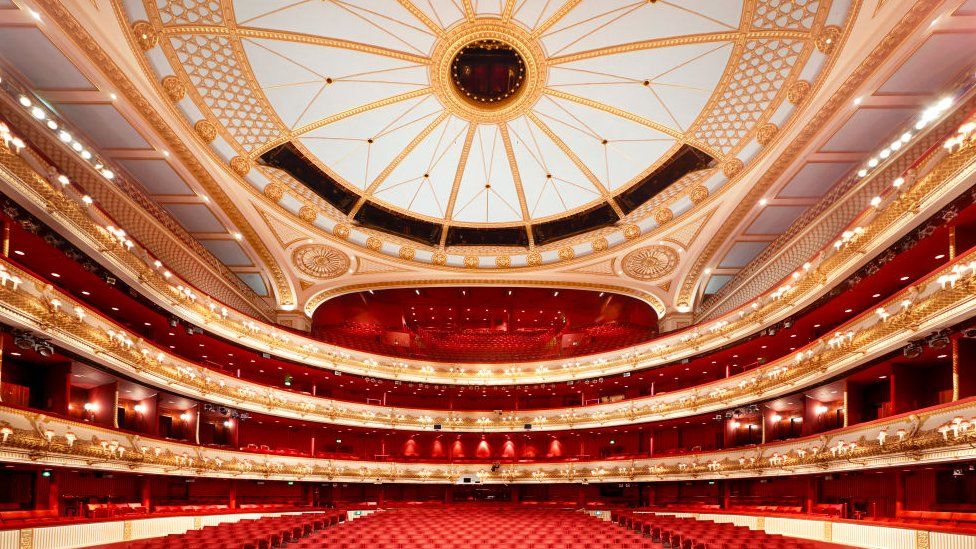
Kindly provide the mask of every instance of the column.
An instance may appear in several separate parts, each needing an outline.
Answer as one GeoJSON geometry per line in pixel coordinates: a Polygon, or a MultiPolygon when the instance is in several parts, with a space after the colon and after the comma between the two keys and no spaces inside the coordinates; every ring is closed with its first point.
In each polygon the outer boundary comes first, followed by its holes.
{"type": "Polygon", "coordinates": [[[140,501],[143,507],[145,507],[147,511],[151,509],[152,502],[151,491],[152,482],[150,477],[143,476],[139,478],[140,501]]]}
{"type": "Polygon", "coordinates": [[[895,472],[895,481],[896,499],[895,503],[896,517],[902,515],[904,510],[905,494],[905,481],[902,469],[897,469],[895,472]]]}
{"type": "Polygon", "coordinates": [[[952,350],[951,354],[952,364],[952,401],[957,401],[960,397],[960,373],[959,338],[954,336],[951,340],[952,350]]]}
{"type": "Polygon", "coordinates": [[[60,516],[60,502],[58,484],[58,473],[53,471],[48,479],[47,504],[47,509],[53,509],[60,516]]]}
{"type": "Polygon", "coordinates": [[[232,479],[228,482],[230,483],[228,491],[228,507],[231,509],[238,509],[238,498],[237,500],[238,492],[238,484],[236,479],[232,479]]]}
{"type": "Polygon", "coordinates": [[[807,514],[813,513],[812,512],[817,503],[817,479],[815,476],[811,475],[807,477],[806,496],[805,509],[807,514]]]}

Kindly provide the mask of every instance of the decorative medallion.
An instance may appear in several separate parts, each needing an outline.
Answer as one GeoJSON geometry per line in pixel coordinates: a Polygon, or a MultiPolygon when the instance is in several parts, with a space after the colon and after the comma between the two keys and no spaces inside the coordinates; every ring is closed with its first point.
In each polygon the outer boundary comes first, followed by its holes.
{"type": "Polygon", "coordinates": [[[348,224],[342,223],[337,223],[333,228],[332,232],[334,236],[343,240],[348,238],[350,234],[350,228],[348,224]]]}
{"type": "Polygon", "coordinates": [[[525,64],[518,52],[509,45],[499,40],[487,39],[473,42],[463,47],[454,57],[451,64],[451,74],[456,91],[474,104],[482,108],[495,108],[500,107],[517,95],[521,88],[525,78],[525,64]]]}
{"type": "Polygon", "coordinates": [[[406,260],[410,260],[414,259],[416,252],[415,248],[408,246],[401,246],[399,250],[399,258],[406,260]]]}
{"type": "Polygon", "coordinates": [[[263,190],[263,194],[272,201],[276,202],[280,201],[283,197],[285,192],[285,187],[283,184],[276,182],[272,182],[265,186],[263,190]]]}
{"type": "Polygon", "coordinates": [[[628,276],[640,280],[652,280],[661,278],[671,273],[677,267],[679,260],[679,254],[671,247],[658,245],[652,245],[633,251],[625,256],[622,262],[622,269],[628,276]]]}
{"type": "Polygon", "coordinates": [[[816,38],[815,43],[817,50],[828,55],[833,52],[840,37],[841,33],[841,28],[831,25],[823,28],[816,38]]]}
{"type": "Polygon", "coordinates": [[[300,218],[304,221],[310,223],[314,221],[317,217],[319,212],[315,207],[309,204],[306,204],[300,208],[298,213],[300,218]]]}
{"type": "Polygon", "coordinates": [[[756,139],[759,144],[763,146],[769,145],[779,130],[778,125],[771,123],[765,123],[758,128],[756,135],[756,139]]]}
{"type": "Polygon", "coordinates": [[[591,242],[592,251],[596,252],[605,251],[608,247],[608,242],[605,238],[601,237],[591,242]]]}
{"type": "Polygon", "coordinates": [[[811,84],[805,80],[797,80],[789,89],[787,93],[787,100],[792,104],[796,105],[800,103],[805,99],[811,88],[811,84]]]}
{"type": "Polygon", "coordinates": [[[477,268],[479,264],[479,260],[478,256],[470,255],[465,255],[463,261],[465,268],[477,268]]]}
{"type": "Polygon", "coordinates": [[[161,82],[162,87],[167,97],[174,102],[179,102],[185,97],[186,93],[185,85],[175,76],[166,76],[161,82]]]}
{"type": "Polygon", "coordinates": [[[216,139],[218,131],[216,125],[208,120],[200,120],[194,124],[194,130],[202,140],[208,143],[212,142],[216,139]]]}
{"type": "Polygon", "coordinates": [[[668,207],[664,207],[654,212],[654,218],[658,225],[663,225],[669,222],[673,219],[674,215],[672,211],[668,207]]]}
{"type": "Polygon", "coordinates": [[[560,260],[567,261],[572,259],[576,256],[573,248],[569,247],[561,247],[558,252],[558,256],[560,260]]]}
{"type": "Polygon", "coordinates": [[[442,266],[446,264],[447,256],[442,252],[436,252],[432,254],[431,263],[435,265],[442,266]]]}
{"type": "Polygon", "coordinates": [[[337,249],[323,245],[315,244],[299,246],[292,254],[292,262],[297,269],[306,275],[321,279],[330,279],[343,275],[349,270],[350,264],[348,256],[337,249]]]}
{"type": "Polygon", "coordinates": [[[542,264],[542,258],[540,253],[534,251],[527,254],[526,262],[530,266],[538,266],[542,264]]]}
{"type": "Polygon", "coordinates": [[[378,238],[374,236],[370,236],[366,242],[367,247],[371,250],[376,251],[381,250],[383,242],[378,238]]]}
{"type": "Polygon", "coordinates": [[[510,256],[504,255],[506,256],[496,256],[495,261],[496,267],[501,268],[507,268],[511,266],[511,260],[510,256]]]}
{"type": "Polygon", "coordinates": [[[135,37],[137,43],[142,50],[147,51],[153,48],[158,44],[159,38],[151,24],[149,22],[142,20],[133,22],[132,27],[132,31],[135,37]]]}
{"type": "Polygon", "coordinates": [[[514,119],[530,109],[542,93],[546,76],[545,55],[539,42],[521,27],[486,18],[463,23],[444,34],[434,46],[429,72],[432,88],[448,111],[463,119],[474,122],[497,123],[514,119]]]}
{"type": "Polygon", "coordinates": [[[696,185],[689,190],[688,195],[693,204],[699,204],[703,202],[708,198],[709,194],[709,189],[702,185],[696,185]]]}
{"type": "Polygon", "coordinates": [[[246,175],[251,169],[252,165],[250,161],[246,158],[241,156],[235,156],[230,160],[229,164],[232,170],[236,173],[242,177],[246,175]]]}
{"type": "Polygon", "coordinates": [[[640,236],[641,230],[639,226],[634,224],[626,226],[623,233],[625,238],[628,240],[633,240],[640,236]]]}
{"type": "Polygon", "coordinates": [[[731,158],[722,165],[723,174],[730,179],[734,178],[737,175],[742,171],[744,167],[744,163],[740,159],[736,158],[731,158]]]}

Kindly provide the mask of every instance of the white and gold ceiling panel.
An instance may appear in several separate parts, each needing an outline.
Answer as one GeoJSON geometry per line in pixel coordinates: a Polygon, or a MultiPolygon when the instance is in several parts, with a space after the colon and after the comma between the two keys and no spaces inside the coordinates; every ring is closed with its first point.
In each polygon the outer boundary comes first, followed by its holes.
{"type": "Polygon", "coordinates": [[[242,44],[260,88],[286,127],[293,131],[306,125],[371,102],[417,90],[430,85],[426,65],[345,49],[302,44],[279,40],[243,39],[242,44]]]}
{"type": "Polygon", "coordinates": [[[398,155],[408,147],[413,139],[438,120],[445,110],[430,93],[366,111],[359,115],[345,118],[305,133],[298,140],[319,162],[320,167],[327,169],[356,189],[365,190],[374,182],[381,181],[380,176],[388,166],[394,165],[398,155]]]}
{"type": "Polygon", "coordinates": [[[531,267],[573,260],[626,245],[691,210],[746,169],[709,170],[694,180],[708,187],[691,205],[670,205],[687,194],[662,189],[643,204],[622,205],[622,196],[684,148],[693,147],[712,158],[714,167],[749,163],[757,127],[775,115],[781,124],[804,98],[787,101],[788,89],[802,77],[814,86],[827,54],[815,47],[826,24],[842,26],[851,12],[848,0],[570,0],[158,0],[116,0],[135,33],[131,40],[153,61],[145,64],[155,82],[183,83],[195,108],[181,110],[219,125],[213,151],[259,191],[272,179],[278,187],[264,194],[312,224],[377,254],[444,267],[486,268],[531,267]],[[503,88],[483,97],[457,73],[461,51],[491,39],[511,53],[503,88]],[[290,147],[348,196],[344,206],[308,189],[299,180],[259,164],[281,147],[290,147]],[[435,234],[412,244],[392,227],[360,220],[360,212],[373,205],[396,216],[429,224],[435,234]],[[599,210],[603,217],[582,235],[568,231],[542,240],[533,231],[537,225],[599,210]],[[452,228],[522,230],[527,238],[506,243],[447,238],[452,228]]]}
{"type": "Polygon", "coordinates": [[[582,2],[541,36],[541,40],[549,55],[556,58],[585,52],[650,41],[682,41],[682,37],[728,32],[736,33],[739,29],[744,2],[740,0],[679,0],[651,2],[640,0],[599,0],[582,2]]]}

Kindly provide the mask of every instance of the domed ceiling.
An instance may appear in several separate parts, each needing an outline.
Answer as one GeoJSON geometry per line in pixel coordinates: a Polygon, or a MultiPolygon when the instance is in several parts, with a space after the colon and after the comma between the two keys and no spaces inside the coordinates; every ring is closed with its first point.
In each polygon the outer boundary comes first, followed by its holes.
{"type": "Polygon", "coordinates": [[[723,181],[742,171],[741,152],[773,118],[780,123],[793,111],[786,95],[802,92],[819,70],[829,44],[840,36],[846,2],[766,0],[576,0],[364,0],[360,1],[214,0],[152,3],[147,7],[127,2],[136,35],[146,41],[143,49],[163,52],[149,62],[166,92],[186,90],[194,106],[182,109],[201,135],[256,186],[281,185],[316,204],[347,237],[349,225],[396,235],[434,250],[460,246],[513,246],[529,249],[600,228],[633,224],[651,216],[646,204],[667,189],[701,183],[716,172],[723,181]]]}

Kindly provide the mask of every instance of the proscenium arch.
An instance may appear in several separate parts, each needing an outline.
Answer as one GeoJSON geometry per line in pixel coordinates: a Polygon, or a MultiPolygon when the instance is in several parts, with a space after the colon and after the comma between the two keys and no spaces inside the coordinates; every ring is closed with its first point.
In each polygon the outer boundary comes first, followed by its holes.
{"type": "Polygon", "coordinates": [[[363,291],[412,288],[453,287],[465,286],[543,288],[594,291],[598,292],[602,291],[634,298],[646,303],[655,311],[660,321],[668,311],[663,298],[647,290],[640,290],[624,286],[590,283],[582,283],[567,281],[533,281],[514,279],[458,279],[454,280],[434,279],[409,279],[407,280],[375,282],[343,285],[324,289],[312,295],[305,303],[303,310],[307,317],[311,318],[317,308],[329,300],[344,295],[363,291]]]}

